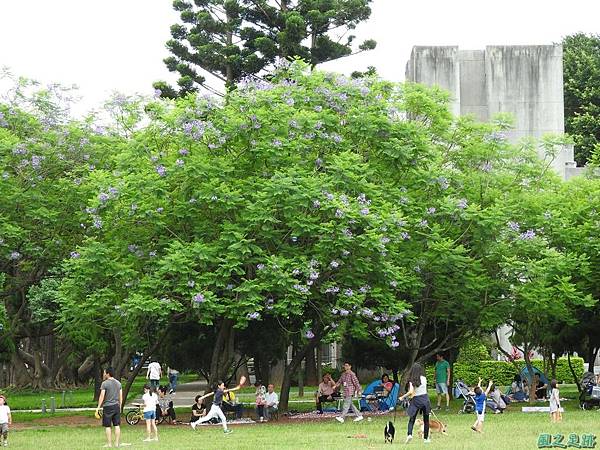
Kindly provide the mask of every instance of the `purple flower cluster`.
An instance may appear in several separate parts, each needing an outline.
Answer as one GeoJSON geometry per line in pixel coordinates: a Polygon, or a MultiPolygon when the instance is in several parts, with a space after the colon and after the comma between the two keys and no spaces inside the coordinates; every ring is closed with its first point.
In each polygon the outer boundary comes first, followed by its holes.
{"type": "Polygon", "coordinates": [[[70,253],[70,257],[74,259],[80,258],[80,253],[76,251],[73,251],[70,253]]]}
{"type": "Polygon", "coordinates": [[[426,214],[432,215],[436,213],[436,209],[435,207],[431,207],[429,208],[428,208],[426,212],[428,213],[426,214]]]}
{"type": "Polygon", "coordinates": [[[306,331],[305,336],[309,340],[314,338],[315,336],[312,330],[311,331],[310,329],[306,331]]]}
{"type": "Polygon", "coordinates": [[[466,199],[463,198],[459,200],[458,199],[457,206],[460,209],[466,209],[468,205],[468,203],[466,199]]]}
{"type": "Polygon", "coordinates": [[[304,286],[297,284],[293,286],[294,289],[301,293],[305,294],[309,292],[309,288],[306,286],[304,286]]]}
{"type": "Polygon", "coordinates": [[[309,277],[311,280],[315,280],[319,278],[319,272],[312,271],[309,275],[309,277]]]}
{"type": "Polygon", "coordinates": [[[531,240],[535,238],[536,237],[536,233],[531,229],[529,229],[525,232],[520,234],[520,239],[525,240],[531,240]]]}
{"type": "Polygon", "coordinates": [[[98,196],[98,200],[102,203],[106,203],[109,199],[110,197],[107,193],[101,192],[98,196]]]}
{"type": "Polygon", "coordinates": [[[263,270],[265,267],[265,265],[261,263],[259,263],[258,265],[257,263],[257,267],[256,265],[257,270],[263,270]]]}
{"type": "Polygon", "coordinates": [[[158,165],[156,168],[156,172],[157,172],[159,176],[164,177],[166,174],[166,168],[162,165],[158,165]]]}
{"type": "Polygon", "coordinates": [[[187,282],[187,286],[191,288],[193,288],[195,286],[195,282],[194,280],[190,280],[187,282]]]}
{"type": "Polygon", "coordinates": [[[361,208],[359,212],[360,212],[360,214],[364,216],[368,215],[370,211],[369,208],[365,207],[363,208],[361,208]]]}
{"type": "Polygon", "coordinates": [[[354,294],[353,290],[349,288],[344,291],[344,295],[346,295],[348,297],[352,297],[354,294]]]}
{"type": "Polygon", "coordinates": [[[390,242],[390,238],[386,236],[382,236],[380,240],[381,244],[385,245],[389,243],[390,242]]]}
{"type": "Polygon", "coordinates": [[[248,314],[247,313],[247,318],[251,320],[257,320],[261,317],[259,312],[253,312],[248,314]]]}
{"type": "Polygon", "coordinates": [[[447,178],[443,177],[439,177],[436,181],[441,189],[444,190],[448,189],[449,187],[449,182],[447,178]]]}
{"type": "Polygon", "coordinates": [[[331,293],[335,294],[339,292],[340,290],[340,288],[336,286],[331,286],[325,290],[325,293],[331,293]]]}
{"type": "Polygon", "coordinates": [[[9,256],[9,259],[15,261],[21,258],[22,255],[17,251],[13,251],[9,256]]]}
{"type": "Polygon", "coordinates": [[[410,234],[408,232],[404,231],[400,233],[400,235],[403,240],[409,240],[410,238],[410,234]]]}
{"type": "Polygon", "coordinates": [[[183,160],[181,159],[177,159],[175,163],[178,167],[182,167],[185,164],[183,160]]]}
{"type": "Polygon", "coordinates": [[[194,294],[193,301],[196,303],[201,303],[205,302],[205,298],[203,294],[199,293],[198,292],[195,296],[194,294]]]}
{"type": "Polygon", "coordinates": [[[518,222],[510,221],[507,224],[508,228],[512,231],[516,232],[520,231],[520,226],[518,222]]]}
{"type": "Polygon", "coordinates": [[[186,156],[189,155],[189,150],[185,148],[183,148],[179,150],[179,154],[182,156],[186,156]]]}
{"type": "Polygon", "coordinates": [[[183,129],[184,133],[196,140],[200,140],[207,130],[212,127],[212,124],[198,120],[193,120],[183,124],[183,129]]]}
{"type": "Polygon", "coordinates": [[[338,268],[340,264],[338,261],[334,260],[330,262],[330,267],[334,269],[338,268]]]}
{"type": "Polygon", "coordinates": [[[338,209],[340,208],[336,209],[335,213],[335,217],[338,218],[342,218],[344,216],[344,212],[340,209],[338,209]]]}
{"type": "Polygon", "coordinates": [[[317,209],[320,208],[321,204],[319,200],[313,200],[313,208],[317,209]]]}

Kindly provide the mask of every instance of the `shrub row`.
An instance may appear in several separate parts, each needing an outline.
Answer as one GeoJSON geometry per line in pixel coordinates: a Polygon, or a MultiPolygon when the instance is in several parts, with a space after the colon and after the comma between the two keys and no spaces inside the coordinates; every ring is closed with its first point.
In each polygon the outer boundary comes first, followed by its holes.
{"type": "MultiPolygon", "coordinates": [[[[452,365],[453,372],[452,377],[453,381],[462,380],[470,385],[477,384],[479,376],[486,382],[491,379],[499,386],[507,386],[511,384],[516,373],[515,364],[505,361],[485,360],[475,364],[462,363],[458,362],[452,365]]],[[[558,358],[556,370],[556,377],[559,383],[573,383],[574,381],[569,367],[567,358],[558,358]]],[[[578,379],[580,379],[584,372],[583,359],[579,357],[572,357],[571,362],[578,379]]],[[[433,388],[435,382],[434,373],[434,366],[426,366],[426,377],[433,388]]],[[[543,369],[543,360],[533,360],[532,365],[541,370],[543,369]]],[[[515,363],[521,370],[525,365],[525,360],[520,360],[515,363]]],[[[550,372],[546,376],[551,377],[550,372]]]]}

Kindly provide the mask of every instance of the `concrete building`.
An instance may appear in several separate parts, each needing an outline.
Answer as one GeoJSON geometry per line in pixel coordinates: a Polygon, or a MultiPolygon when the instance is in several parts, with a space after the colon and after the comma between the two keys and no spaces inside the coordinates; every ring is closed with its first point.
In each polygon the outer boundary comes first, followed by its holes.
{"type": "MultiPolygon", "coordinates": [[[[488,121],[498,113],[511,113],[515,120],[514,128],[507,135],[513,143],[524,137],[538,138],[548,133],[564,134],[563,58],[561,45],[542,45],[538,46],[488,46],[483,50],[461,50],[456,46],[414,47],[406,67],[406,80],[430,85],[436,85],[450,92],[453,98],[451,109],[455,115],[471,115],[481,121],[488,121]]],[[[575,167],[572,145],[562,149],[552,163],[554,169],[564,180],[576,175],[582,170],[575,167]]],[[[540,148],[540,157],[546,157],[540,148]]]]}

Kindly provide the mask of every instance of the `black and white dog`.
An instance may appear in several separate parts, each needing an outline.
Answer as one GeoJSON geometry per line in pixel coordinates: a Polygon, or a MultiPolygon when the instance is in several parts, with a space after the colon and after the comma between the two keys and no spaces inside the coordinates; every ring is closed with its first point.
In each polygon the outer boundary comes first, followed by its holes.
{"type": "Polygon", "coordinates": [[[388,440],[392,445],[395,435],[395,428],[392,422],[390,420],[386,426],[385,425],[384,431],[384,435],[385,441],[387,444],[388,440]]]}

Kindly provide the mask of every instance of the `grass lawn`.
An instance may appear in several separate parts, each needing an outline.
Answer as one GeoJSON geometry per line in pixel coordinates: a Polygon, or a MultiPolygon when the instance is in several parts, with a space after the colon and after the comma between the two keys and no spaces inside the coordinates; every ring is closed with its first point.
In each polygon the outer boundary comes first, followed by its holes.
{"type": "MultiPolygon", "coordinates": [[[[205,426],[193,431],[188,426],[159,426],[161,442],[143,443],[144,427],[123,425],[123,442],[131,443],[133,448],[155,448],[180,449],[205,448],[256,449],[384,449],[383,428],[389,417],[377,417],[370,422],[366,420],[358,424],[348,421],[344,424],[339,424],[331,419],[311,423],[275,422],[264,424],[232,426],[232,435],[224,436],[220,426],[205,426]],[[366,438],[352,437],[363,434],[366,438]]],[[[538,413],[525,414],[516,409],[501,415],[487,414],[483,434],[477,435],[469,429],[475,415],[460,415],[455,413],[442,413],[438,415],[443,421],[448,423],[449,436],[432,435],[433,442],[426,446],[416,435],[409,448],[423,448],[489,450],[537,449],[539,433],[564,434],[566,443],[569,433],[599,433],[600,412],[572,410],[568,409],[561,424],[551,425],[548,414],[538,413]]],[[[76,427],[51,426],[10,432],[10,448],[39,448],[92,449],[102,447],[104,435],[101,427],[83,426],[76,427]]],[[[394,445],[404,446],[407,418],[398,416],[396,420],[397,438],[394,445]]]]}

